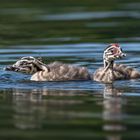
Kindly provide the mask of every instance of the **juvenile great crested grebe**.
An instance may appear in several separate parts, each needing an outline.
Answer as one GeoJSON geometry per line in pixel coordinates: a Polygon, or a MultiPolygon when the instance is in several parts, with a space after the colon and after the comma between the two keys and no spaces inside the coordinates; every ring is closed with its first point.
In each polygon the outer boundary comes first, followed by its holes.
{"type": "Polygon", "coordinates": [[[131,79],[133,79],[140,78],[140,72],[134,69],[129,67],[122,64],[116,64],[115,65],[114,60],[121,58],[126,56],[125,55],[122,51],[121,47],[117,44],[110,44],[105,50],[103,55],[104,67],[102,67],[95,71],[95,73],[90,75],[86,67],[79,67],[59,62],[54,62],[47,65],[43,63],[40,59],[37,59],[33,57],[24,57],[19,60],[14,64],[11,66],[6,67],[5,70],[20,72],[30,74],[32,74],[31,80],[38,81],[61,81],[80,80],[93,80],[105,83],[111,83],[116,80],[131,79]]]}
{"type": "Polygon", "coordinates": [[[14,64],[10,66],[8,66],[4,69],[7,70],[12,71],[25,73],[30,74],[32,74],[31,79],[31,80],[36,81],[62,81],[79,80],[90,80],[90,75],[87,69],[88,68],[83,67],[79,67],[68,64],[64,64],[60,62],[54,62],[47,65],[45,64],[41,61],[35,58],[30,56],[31,57],[24,57],[19,60],[14,64]]]}
{"type": "Polygon", "coordinates": [[[102,67],[95,71],[95,72],[92,77],[93,77],[93,80],[106,83],[111,83],[116,80],[131,79],[133,79],[140,78],[140,72],[139,72],[133,68],[131,68],[122,64],[115,64],[114,61],[115,60],[126,56],[122,51],[121,47],[117,44],[110,44],[105,50],[103,55],[104,67],[102,67]]]}

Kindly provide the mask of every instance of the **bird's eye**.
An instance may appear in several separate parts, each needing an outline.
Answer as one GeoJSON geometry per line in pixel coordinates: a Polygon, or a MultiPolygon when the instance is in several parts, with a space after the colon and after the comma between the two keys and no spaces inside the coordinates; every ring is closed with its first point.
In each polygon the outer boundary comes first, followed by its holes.
{"type": "Polygon", "coordinates": [[[118,51],[118,50],[114,48],[110,50],[110,51],[113,55],[117,53],[118,51]]]}
{"type": "Polygon", "coordinates": [[[115,50],[111,50],[112,54],[114,51],[115,50]]]}
{"type": "Polygon", "coordinates": [[[111,53],[115,53],[114,52],[113,48],[112,50],[110,50],[111,53]]]}

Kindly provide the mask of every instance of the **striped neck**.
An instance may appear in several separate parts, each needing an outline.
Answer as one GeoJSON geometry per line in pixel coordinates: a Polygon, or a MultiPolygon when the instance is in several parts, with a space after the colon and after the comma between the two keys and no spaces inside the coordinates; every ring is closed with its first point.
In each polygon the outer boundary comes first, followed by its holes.
{"type": "Polygon", "coordinates": [[[113,68],[114,61],[113,60],[111,61],[106,61],[104,58],[104,67],[106,70],[110,68],[110,69],[114,69],[113,68]]]}

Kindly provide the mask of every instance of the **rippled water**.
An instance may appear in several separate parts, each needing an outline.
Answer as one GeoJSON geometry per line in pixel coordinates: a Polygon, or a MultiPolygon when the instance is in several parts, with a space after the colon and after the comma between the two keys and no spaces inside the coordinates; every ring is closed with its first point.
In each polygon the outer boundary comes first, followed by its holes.
{"type": "Polygon", "coordinates": [[[57,139],[96,139],[119,140],[140,139],[140,114],[139,110],[140,104],[140,79],[134,80],[127,80],[117,81],[112,85],[107,85],[93,81],[63,82],[36,82],[30,81],[30,75],[23,74],[14,72],[4,71],[3,68],[8,65],[12,64],[20,58],[24,56],[29,56],[42,57],[44,62],[47,64],[54,61],[59,61],[79,66],[86,66],[92,74],[98,68],[103,65],[102,58],[103,49],[110,43],[115,42],[119,42],[127,56],[123,59],[116,62],[122,63],[140,70],[140,39],[139,22],[140,14],[139,1],[127,2],[120,2],[110,1],[103,6],[99,1],[90,1],[85,0],[81,1],[59,1],[51,0],[34,3],[31,1],[13,2],[3,2],[0,6],[0,15],[1,19],[0,28],[0,109],[0,138],[5,140],[10,139],[57,139]]]}

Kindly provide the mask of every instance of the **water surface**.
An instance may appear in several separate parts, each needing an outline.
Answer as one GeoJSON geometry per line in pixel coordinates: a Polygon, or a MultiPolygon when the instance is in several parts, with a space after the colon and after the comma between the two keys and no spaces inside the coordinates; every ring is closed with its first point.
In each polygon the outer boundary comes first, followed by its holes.
{"type": "Polygon", "coordinates": [[[78,139],[123,140],[140,139],[140,114],[139,110],[140,106],[140,79],[134,80],[127,80],[117,81],[112,85],[107,85],[93,81],[63,82],[36,82],[30,81],[30,75],[13,72],[4,71],[3,68],[8,65],[12,64],[22,57],[27,56],[42,57],[44,62],[47,64],[54,61],[60,61],[66,63],[70,63],[74,65],[87,67],[91,73],[103,65],[102,58],[103,51],[109,43],[115,42],[119,42],[127,56],[123,59],[116,62],[122,63],[140,70],[140,33],[139,29],[140,21],[140,3],[136,0],[132,2],[128,1],[117,2],[108,0],[104,5],[100,0],[97,1],[85,0],[80,1],[76,0],[67,1],[61,0],[57,1],[53,0],[41,1],[36,0],[24,1],[19,2],[15,0],[11,2],[7,0],[1,3],[0,8],[0,16],[1,20],[0,27],[0,109],[0,139],[20,139],[24,140],[41,139],[78,139]]]}

